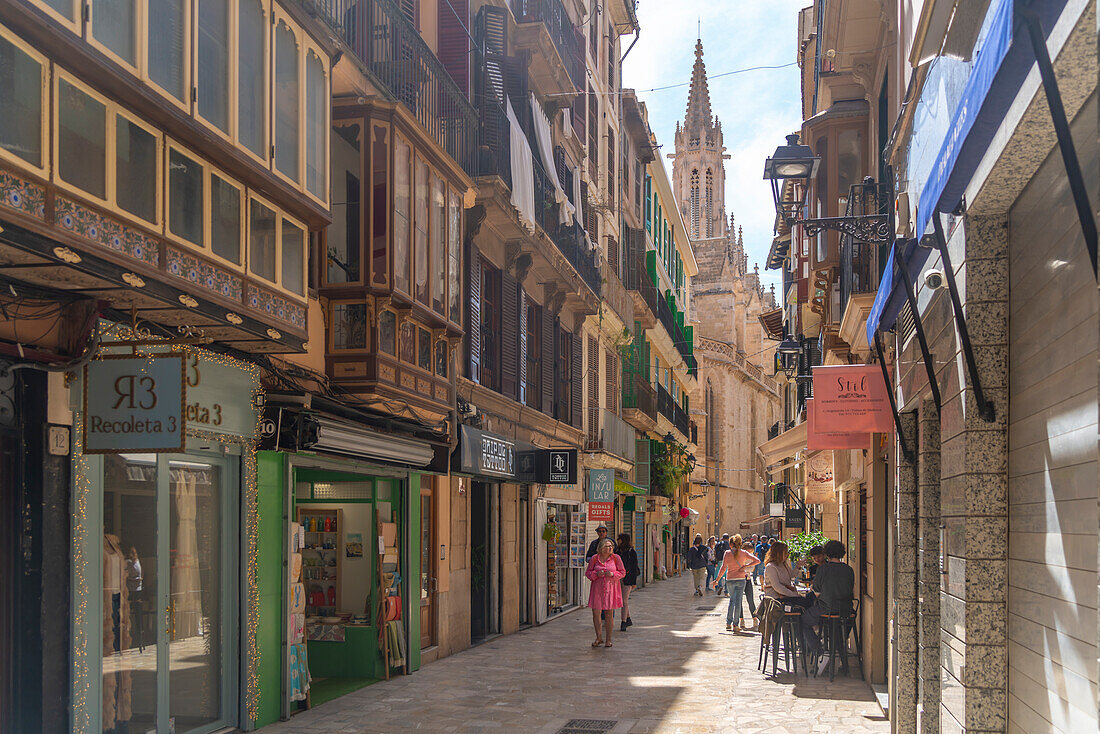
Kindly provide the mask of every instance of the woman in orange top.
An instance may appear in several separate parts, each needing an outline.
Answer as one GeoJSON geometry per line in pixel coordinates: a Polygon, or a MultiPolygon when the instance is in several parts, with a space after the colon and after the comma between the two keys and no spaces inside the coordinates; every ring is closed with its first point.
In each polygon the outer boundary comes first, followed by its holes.
{"type": "Polygon", "coordinates": [[[733,537],[730,542],[730,549],[725,552],[721,566],[717,573],[717,578],[721,579],[725,574],[726,582],[726,588],[729,595],[729,603],[727,611],[726,626],[727,631],[741,631],[742,600],[748,575],[760,560],[750,552],[742,548],[743,538],[738,534],[733,537]]]}

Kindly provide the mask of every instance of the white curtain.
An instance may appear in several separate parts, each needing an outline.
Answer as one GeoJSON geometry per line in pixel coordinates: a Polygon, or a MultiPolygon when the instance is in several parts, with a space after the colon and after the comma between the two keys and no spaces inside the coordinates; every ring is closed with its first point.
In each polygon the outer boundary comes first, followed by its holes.
{"type": "Polygon", "coordinates": [[[552,151],[552,136],[550,123],[533,93],[530,93],[530,102],[536,137],[542,160],[547,176],[554,188],[556,202],[559,206],[559,222],[564,225],[571,223],[575,211],[566,194],[558,178],[552,151]]]}
{"type": "Polygon", "coordinates": [[[511,191],[511,202],[518,212],[521,224],[530,231],[534,230],[535,216],[533,166],[533,157],[525,135],[516,117],[509,100],[506,100],[506,114],[510,128],[510,154],[512,186],[511,191]]]}

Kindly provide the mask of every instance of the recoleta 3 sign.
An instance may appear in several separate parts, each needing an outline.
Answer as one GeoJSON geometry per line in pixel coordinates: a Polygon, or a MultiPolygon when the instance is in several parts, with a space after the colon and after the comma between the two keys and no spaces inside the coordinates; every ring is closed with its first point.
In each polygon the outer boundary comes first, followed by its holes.
{"type": "Polygon", "coordinates": [[[144,356],[106,356],[91,362],[85,367],[83,388],[84,452],[89,454],[128,451],[159,452],[178,452],[184,449],[186,389],[183,356],[177,352],[144,356]]]}

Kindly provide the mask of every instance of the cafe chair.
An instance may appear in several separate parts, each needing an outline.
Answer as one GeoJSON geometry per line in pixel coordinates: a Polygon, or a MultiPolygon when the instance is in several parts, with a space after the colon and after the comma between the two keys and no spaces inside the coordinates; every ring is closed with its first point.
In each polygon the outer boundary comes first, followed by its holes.
{"type": "Polygon", "coordinates": [[[797,673],[797,669],[800,664],[804,675],[808,676],[806,652],[801,637],[801,607],[785,605],[775,599],[765,596],[761,604],[760,614],[761,624],[761,645],[757,668],[766,673],[769,653],[772,659],[772,676],[777,675],[780,647],[783,651],[786,672],[797,673]]]}
{"type": "MultiPolygon", "coordinates": [[[[830,681],[835,679],[837,662],[839,658],[842,675],[851,676],[848,662],[849,653],[848,638],[850,634],[854,636],[855,652],[861,680],[863,676],[862,663],[862,654],[859,636],[858,600],[853,602],[852,611],[849,615],[825,613],[820,616],[820,637],[823,654],[829,655],[829,667],[830,681]]],[[[815,678],[817,674],[816,659],[813,663],[815,678]]]]}

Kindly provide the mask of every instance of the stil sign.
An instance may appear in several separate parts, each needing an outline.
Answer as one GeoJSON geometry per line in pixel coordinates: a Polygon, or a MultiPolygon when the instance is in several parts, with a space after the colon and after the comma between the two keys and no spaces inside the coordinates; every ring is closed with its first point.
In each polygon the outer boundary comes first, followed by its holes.
{"type": "Polygon", "coordinates": [[[129,451],[154,452],[178,452],[184,449],[186,389],[183,358],[178,352],[145,356],[107,356],[93,361],[85,367],[83,388],[84,404],[84,452],[90,454],[129,451]]]}

